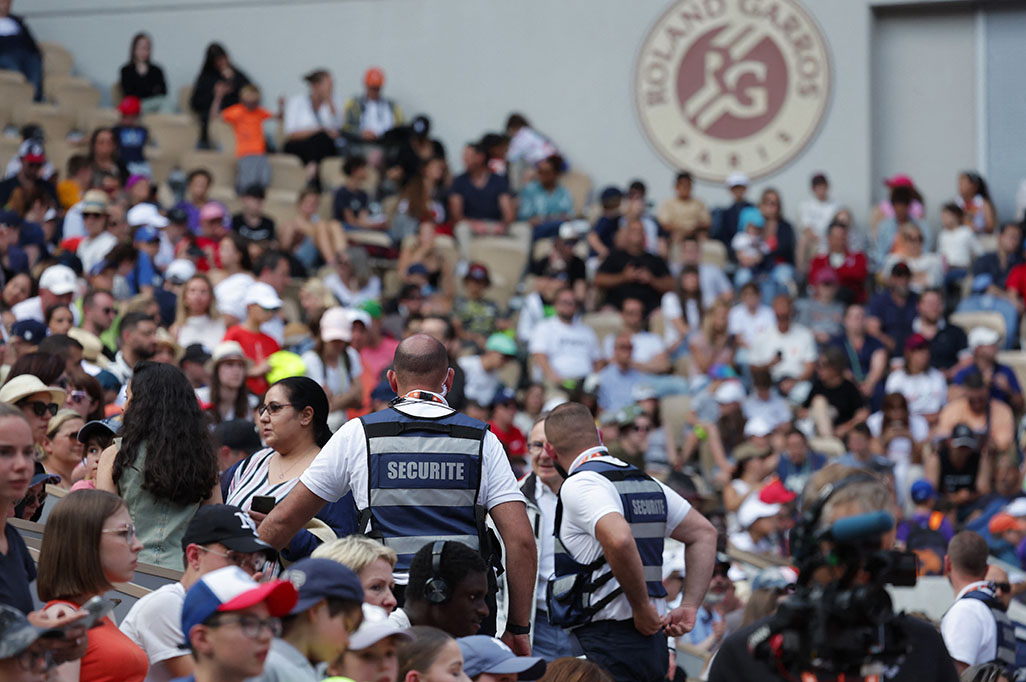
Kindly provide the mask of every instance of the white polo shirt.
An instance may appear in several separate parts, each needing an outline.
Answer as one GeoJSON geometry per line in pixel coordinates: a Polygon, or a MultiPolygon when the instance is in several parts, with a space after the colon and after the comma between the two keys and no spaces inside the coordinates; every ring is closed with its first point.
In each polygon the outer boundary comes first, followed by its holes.
{"type": "Polygon", "coordinates": [[[952,659],[970,665],[991,661],[997,656],[997,627],[994,617],[989,608],[981,601],[974,599],[961,599],[965,594],[988,585],[988,581],[978,581],[965,586],[957,595],[954,603],[944,615],[941,622],[941,634],[952,659]]]}
{"type": "MultiPolygon", "coordinates": [[[[332,437],[301,476],[300,480],[310,491],[328,502],[335,502],[352,490],[358,508],[362,510],[368,507],[367,441],[362,421],[353,419],[343,425],[332,437]]],[[[482,478],[476,503],[489,510],[506,502],[525,502],[504,449],[495,435],[489,431],[485,436],[482,451],[482,478]]],[[[414,417],[437,419],[453,412],[441,396],[432,393],[440,402],[425,400],[408,400],[401,404],[404,413],[414,417]]],[[[406,573],[397,573],[394,577],[404,585],[407,579],[406,573]]]]}
{"type": "MultiPolygon", "coordinates": [[[[583,471],[567,478],[560,488],[563,511],[559,536],[568,552],[580,563],[590,563],[603,554],[603,549],[595,534],[595,527],[600,519],[610,513],[624,514],[621,497],[611,481],[597,472],[583,471]]],[[[691,505],[673,490],[660,483],[667,500],[666,538],[680,524],[691,509],[691,505]]],[[[621,594],[594,615],[591,621],[610,620],[625,620],[633,618],[633,612],[626,597],[621,594]]],[[[574,461],[568,470],[571,474],[588,458],[598,452],[606,452],[606,447],[596,447],[583,451],[574,461]]],[[[620,586],[615,577],[595,592],[594,601],[600,600],[620,586]]],[[[667,608],[665,598],[650,598],[661,616],[666,614],[667,608]]],[[[596,460],[624,466],[625,462],[607,454],[596,460]]]]}

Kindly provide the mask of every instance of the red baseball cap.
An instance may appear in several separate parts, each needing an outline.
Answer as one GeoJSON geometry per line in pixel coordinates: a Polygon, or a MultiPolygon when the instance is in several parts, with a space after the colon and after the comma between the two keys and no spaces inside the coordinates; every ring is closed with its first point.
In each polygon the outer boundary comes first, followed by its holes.
{"type": "Polygon", "coordinates": [[[759,494],[759,499],[768,504],[787,504],[796,499],[796,494],[785,487],[780,479],[776,479],[771,482],[762,488],[759,494]]]}
{"type": "Polygon", "coordinates": [[[384,73],[379,67],[370,67],[365,73],[364,82],[367,87],[376,88],[380,88],[384,85],[385,77],[384,73]]]}
{"type": "Polygon", "coordinates": [[[120,113],[125,116],[138,116],[141,111],[141,100],[136,96],[130,95],[125,97],[124,97],[117,107],[120,113]]]}
{"type": "Polygon", "coordinates": [[[914,187],[914,183],[910,176],[903,174],[896,174],[888,178],[885,178],[884,183],[889,188],[905,187],[912,188],[914,187]]]}
{"type": "Polygon", "coordinates": [[[22,143],[19,149],[19,157],[23,163],[32,163],[43,164],[47,161],[44,149],[42,145],[38,140],[31,139],[22,143]]]}

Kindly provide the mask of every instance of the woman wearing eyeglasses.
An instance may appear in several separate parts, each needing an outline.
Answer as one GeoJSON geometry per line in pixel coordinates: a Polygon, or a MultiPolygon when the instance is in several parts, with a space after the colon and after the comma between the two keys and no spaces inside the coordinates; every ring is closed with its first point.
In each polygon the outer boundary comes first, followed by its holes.
{"type": "MultiPolygon", "coordinates": [[[[324,390],[314,381],[306,377],[291,377],[272,384],[258,410],[258,426],[261,436],[269,447],[257,452],[241,461],[226,473],[224,479],[230,481],[225,492],[226,503],[247,510],[258,525],[270,510],[270,506],[254,505],[254,497],[268,496],[279,502],[291,491],[303,473],[332,435],[327,423],[329,404],[324,390]]],[[[357,532],[357,512],[351,492],[335,503],[326,504],[307,527],[299,532],[280,554],[286,560],[292,562],[307,556],[322,542],[357,532]]]]}
{"type": "Polygon", "coordinates": [[[105,418],[105,401],[103,389],[98,380],[79,368],[74,368],[68,374],[68,394],[64,407],[76,411],[86,422],[105,418]]]}
{"type": "Polygon", "coordinates": [[[195,393],[187,378],[178,368],[167,364],[144,361],[137,364],[127,391],[128,396],[122,421],[121,440],[102,453],[97,473],[96,488],[120,495],[138,524],[142,549],[140,561],[177,570],[183,569],[181,541],[188,524],[201,504],[221,503],[216,454],[195,393]]]}
{"type": "MultiPolygon", "coordinates": [[[[47,521],[39,556],[37,589],[40,599],[47,602],[43,610],[48,616],[57,617],[78,609],[94,596],[103,596],[116,583],[131,582],[143,544],[137,536],[133,520],[124,502],[113,494],[96,490],[79,490],[69,494],[54,507],[47,521]]],[[[109,617],[104,617],[97,627],[89,630],[86,654],[79,660],[63,664],[56,669],[55,679],[88,682],[142,682],[149,667],[145,653],[117,628],[109,617]]]]}
{"type": "Polygon", "coordinates": [[[46,473],[59,475],[62,479],[56,485],[69,490],[73,480],[73,473],[76,467],[82,464],[84,447],[77,436],[85,422],[76,411],[68,409],[63,409],[50,419],[46,436],[41,444],[45,455],[42,461],[46,473]]]}
{"type": "Polygon", "coordinates": [[[45,440],[51,417],[56,415],[60,407],[64,405],[67,393],[64,389],[52,386],[48,386],[33,374],[22,374],[7,381],[0,390],[0,401],[14,406],[19,409],[28,421],[32,431],[34,443],[40,448],[45,440]]]}

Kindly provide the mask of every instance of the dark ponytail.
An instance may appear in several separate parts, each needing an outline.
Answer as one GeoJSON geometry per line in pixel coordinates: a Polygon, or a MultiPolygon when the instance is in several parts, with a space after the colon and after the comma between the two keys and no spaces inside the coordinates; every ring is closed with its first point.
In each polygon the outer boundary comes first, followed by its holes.
{"type": "Polygon", "coordinates": [[[297,376],[283,379],[273,385],[281,387],[286,393],[295,410],[300,412],[307,407],[312,407],[313,413],[312,427],[314,439],[318,446],[323,448],[333,435],[327,423],[329,411],[329,403],[324,389],[316,382],[308,377],[297,376]]]}

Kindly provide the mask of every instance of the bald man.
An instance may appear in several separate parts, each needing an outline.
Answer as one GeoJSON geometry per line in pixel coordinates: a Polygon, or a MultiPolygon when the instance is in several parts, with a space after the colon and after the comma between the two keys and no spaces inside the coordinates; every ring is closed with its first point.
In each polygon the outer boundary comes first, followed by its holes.
{"type": "Polygon", "coordinates": [[[619,682],[658,682],[665,678],[668,661],[666,636],[680,636],[694,628],[698,608],[709,586],[716,554],[716,532],[713,526],[681,496],[633,466],[610,455],[600,439],[590,411],[580,403],[566,403],[554,409],[545,420],[545,450],[565,479],[560,487],[555,530],[555,572],[549,602],[549,621],[571,630],[589,660],[600,664],[619,682]],[[680,607],[668,611],[662,579],[663,543],[668,536],[684,543],[687,570],[680,607]]]}
{"type": "Polygon", "coordinates": [[[342,425],[303,474],[293,490],[260,524],[260,538],[280,549],[325,505],[353,491],[365,533],[397,551],[398,559],[393,576],[399,586],[407,584],[410,560],[423,545],[439,540],[460,542],[485,553],[484,515],[490,515],[506,547],[506,555],[518,559],[507,563],[509,606],[503,640],[519,655],[529,654],[529,629],[537,567],[535,544],[524,501],[502,445],[486,424],[455,411],[444,399],[455,377],[444,346],[429,335],[418,334],[405,339],[396,350],[392,369],[387,374],[389,385],[400,397],[386,408],[342,425]]]}

